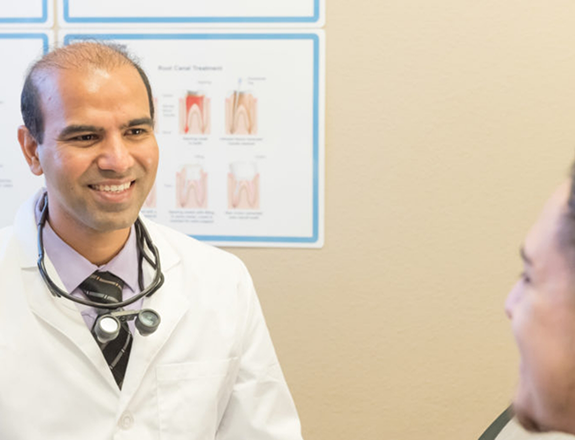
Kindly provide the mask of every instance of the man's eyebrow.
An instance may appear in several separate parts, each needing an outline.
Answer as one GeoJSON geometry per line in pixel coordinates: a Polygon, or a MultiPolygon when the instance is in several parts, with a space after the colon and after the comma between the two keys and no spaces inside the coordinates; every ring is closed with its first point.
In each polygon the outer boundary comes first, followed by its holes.
{"type": "Polygon", "coordinates": [[[520,255],[523,261],[529,265],[534,265],[530,257],[526,254],[525,249],[526,248],[522,247],[520,249],[520,255]]]}
{"type": "Polygon", "coordinates": [[[58,138],[64,138],[69,136],[73,134],[84,132],[94,132],[99,133],[103,131],[101,127],[98,127],[90,125],[71,125],[66,127],[59,133],[58,138]]]}
{"type": "Polygon", "coordinates": [[[154,126],[154,123],[151,117],[145,117],[143,118],[139,118],[131,120],[126,124],[126,127],[132,127],[142,125],[154,126]]]}
{"type": "MultiPolygon", "coordinates": [[[[71,125],[66,127],[60,132],[58,137],[61,139],[77,133],[90,132],[96,133],[100,133],[104,131],[103,128],[91,125],[71,125]]],[[[148,117],[144,117],[131,120],[123,127],[127,128],[142,125],[147,125],[153,127],[154,123],[152,119],[148,117]]]]}

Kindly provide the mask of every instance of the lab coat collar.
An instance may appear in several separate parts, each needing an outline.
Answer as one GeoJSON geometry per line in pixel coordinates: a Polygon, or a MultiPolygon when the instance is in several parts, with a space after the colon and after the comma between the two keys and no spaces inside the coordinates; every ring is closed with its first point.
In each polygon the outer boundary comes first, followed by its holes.
{"type": "MultiPolygon", "coordinates": [[[[15,236],[19,243],[19,258],[28,302],[32,311],[41,319],[68,338],[92,362],[103,378],[120,396],[120,406],[118,414],[125,408],[137,390],[149,366],[189,307],[189,300],[181,291],[182,287],[177,277],[171,277],[167,274],[180,264],[180,257],[170,244],[163,238],[156,225],[145,219],[142,219],[160,253],[162,268],[165,278],[164,285],[150,297],[144,299],[144,308],[152,308],[160,314],[161,322],[157,331],[146,338],[138,334],[134,335],[134,341],[121,394],[116,384],[98,345],[91,334],[74,303],[64,298],[59,298],[52,295],[41,278],[37,266],[37,228],[34,217],[34,210],[38,199],[45,190],[41,190],[21,206],[16,216],[14,227],[15,236]]],[[[46,268],[52,279],[61,288],[65,288],[48,257],[45,257],[46,268]]],[[[144,284],[148,286],[154,274],[154,270],[144,262],[144,284]]]]}
{"type": "Polygon", "coordinates": [[[14,232],[20,244],[19,261],[22,269],[28,269],[37,267],[38,250],[37,245],[37,226],[35,222],[35,209],[38,199],[46,190],[41,188],[35,195],[30,198],[21,206],[17,212],[14,223],[14,232]]]}
{"type": "MultiPolygon", "coordinates": [[[[37,227],[34,214],[37,199],[46,191],[42,189],[24,203],[20,208],[16,216],[14,226],[14,233],[19,245],[19,257],[25,294],[31,310],[36,316],[68,338],[83,353],[102,375],[103,379],[111,386],[117,388],[116,384],[99,347],[87,327],[76,305],[69,300],[52,295],[39,273],[37,266],[37,227]]],[[[44,260],[47,272],[58,287],[65,289],[53,265],[47,256],[44,260]]]]}

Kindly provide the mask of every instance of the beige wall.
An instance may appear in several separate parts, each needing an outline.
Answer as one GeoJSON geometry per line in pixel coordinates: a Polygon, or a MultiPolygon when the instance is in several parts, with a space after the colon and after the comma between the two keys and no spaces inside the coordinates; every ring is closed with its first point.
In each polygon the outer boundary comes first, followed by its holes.
{"type": "Polygon", "coordinates": [[[475,439],[509,402],[516,381],[517,355],[503,310],[504,297],[520,272],[519,244],[549,193],[566,174],[575,148],[575,3],[570,0],[534,1],[388,0],[370,1],[327,0],[326,244],[322,250],[229,249],[244,259],[252,272],[282,364],[301,416],[306,440],[450,440],[475,439]]]}
{"type": "Polygon", "coordinates": [[[517,354],[503,310],[504,298],[520,272],[519,245],[548,194],[567,172],[575,147],[575,1],[491,1],[327,0],[326,244],[322,250],[233,249],[248,264],[259,292],[282,364],[300,412],[306,440],[436,439],[449,440],[475,439],[508,403],[516,382],[517,354]]]}

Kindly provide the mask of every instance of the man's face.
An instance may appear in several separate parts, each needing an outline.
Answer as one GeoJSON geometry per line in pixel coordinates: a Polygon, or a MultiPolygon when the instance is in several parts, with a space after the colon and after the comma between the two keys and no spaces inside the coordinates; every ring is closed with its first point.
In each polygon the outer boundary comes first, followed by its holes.
{"type": "Polygon", "coordinates": [[[569,181],[559,187],[546,204],[539,218],[527,236],[521,253],[524,264],[524,271],[508,296],[505,308],[510,320],[521,358],[519,384],[514,401],[514,408],[520,422],[528,429],[537,431],[556,430],[575,433],[575,278],[564,251],[559,247],[561,220],[567,209],[566,204],[569,192],[569,181]]]}
{"type": "Polygon", "coordinates": [[[106,232],[128,228],[132,225],[154,182],[158,161],[158,148],[154,134],[146,89],[137,71],[132,66],[123,66],[109,70],[98,69],[84,70],[57,70],[50,72],[38,82],[44,119],[44,143],[37,146],[38,168],[31,167],[35,173],[45,175],[49,201],[49,219],[52,226],[60,235],[68,233],[85,234],[106,232]]]}

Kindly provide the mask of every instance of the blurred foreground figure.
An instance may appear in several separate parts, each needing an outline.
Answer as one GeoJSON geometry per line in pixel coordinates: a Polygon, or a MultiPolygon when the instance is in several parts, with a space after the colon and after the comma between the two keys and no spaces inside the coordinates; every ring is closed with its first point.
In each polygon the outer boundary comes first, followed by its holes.
{"type": "Polygon", "coordinates": [[[524,267],[522,274],[508,296],[505,306],[506,313],[510,320],[521,358],[519,383],[513,404],[513,408],[517,419],[526,430],[535,432],[558,431],[575,434],[575,187],[572,177],[557,188],[545,205],[542,212],[528,234],[520,251],[524,267]]]}

